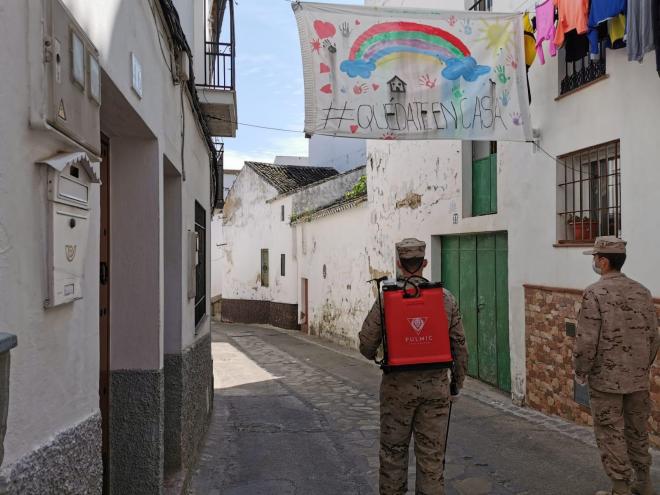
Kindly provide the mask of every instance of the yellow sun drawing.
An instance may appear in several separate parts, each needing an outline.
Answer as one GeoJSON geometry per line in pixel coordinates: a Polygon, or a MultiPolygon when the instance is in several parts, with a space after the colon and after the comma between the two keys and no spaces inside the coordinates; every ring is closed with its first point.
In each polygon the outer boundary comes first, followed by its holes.
{"type": "Polygon", "coordinates": [[[475,40],[479,42],[487,42],[487,49],[491,49],[497,55],[500,51],[513,45],[513,37],[512,26],[510,22],[505,23],[482,21],[482,26],[479,31],[480,37],[475,40]]]}

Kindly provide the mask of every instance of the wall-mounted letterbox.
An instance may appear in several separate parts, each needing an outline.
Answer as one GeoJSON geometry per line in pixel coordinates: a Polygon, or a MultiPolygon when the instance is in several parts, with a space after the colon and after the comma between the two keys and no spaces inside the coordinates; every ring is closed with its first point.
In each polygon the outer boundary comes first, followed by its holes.
{"type": "Polygon", "coordinates": [[[92,184],[100,182],[99,177],[92,162],[84,151],[74,153],[63,153],[39,162],[48,166],[48,296],[45,302],[47,308],[70,302],[83,297],[82,284],[89,232],[90,214],[90,195],[92,184]]]}

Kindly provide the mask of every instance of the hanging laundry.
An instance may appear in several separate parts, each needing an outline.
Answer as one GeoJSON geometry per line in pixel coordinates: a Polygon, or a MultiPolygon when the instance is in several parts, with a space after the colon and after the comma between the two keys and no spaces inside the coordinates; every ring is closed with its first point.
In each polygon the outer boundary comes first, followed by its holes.
{"type": "Polygon", "coordinates": [[[626,18],[624,14],[621,14],[607,21],[609,39],[610,41],[610,45],[612,49],[617,49],[622,48],[626,46],[625,40],[626,30],[626,18]]]}
{"type": "Polygon", "coordinates": [[[552,0],[558,9],[559,18],[554,41],[557,47],[563,46],[566,33],[574,29],[577,31],[577,34],[584,34],[588,32],[588,22],[589,0],[552,0]]]}
{"type": "Polygon", "coordinates": [[[655,0],[652,5],[652,13],[653,27],[654,37],[656,56],[656,68],[660,77],[660,0],[655,0]]]}
{"type": "Polygon", "coordinates": [[[525,62],[527,67],[531,66],[535,60],[536,56],[536,39],[534,33],[534,28],[529,16],[529,13],[525,13],[523,17],[524,44],[525,52],[525,62]]]}
{"type": "Polygon", "coordinates": [[[589,52],[589,38],[584,34],[578,34],[576,30],[572,30],[565,33],[565,42],[564,46],[565,50],[566,62],[576,62],[586,57],[589,52]]]}
{"type": "MultiPolygon", "coordinates": [[[[599,54],[599,40],[598,25],[627,12],[627,0],[592,0],[588,20],[590,48],[592,54],[599,54]]],[[[624,25],[624,34],[625,32],[625,23],[624,25]]],[[[622,36],[616,39],[622,39],[622,36]]],[[[615,28],[618,29],[618,24],[615,28]]],[[[612,44],[613,47],[613,40],[611,40],[612,44]]]]}
{"type": "Polygon", "coordinates": [[[526,76],[527,81],[528,97],[529,102],[531,105],[531,91],[529,81],[529,69],[533,63],[536,57],[536,40],[534,34],[534,27],[527,12],[523,17],[524,46],[525,52],[526,76]]]}
{"type": "Polygon", "coordinates": [[[627,17],[627,37],[628,59],[631,61],[637,61],[642,62],[645,54],[655,48],[653,28],[653,19],[652,15],[653,9],[653,3],[657,3],[657,0],[637,0],[628,2],[627,17]]]}
{"type": "Polygon", "coordinates": [[[557,50],[554,41],[556,35],[553,0],[546,0],[536,6],[536,26],[537,30],[536,49],[541,65],[545,64],[545,59],[542,45],[545,40],[549,41],[549,52],[552,57],[556,56],[557,50]]]}

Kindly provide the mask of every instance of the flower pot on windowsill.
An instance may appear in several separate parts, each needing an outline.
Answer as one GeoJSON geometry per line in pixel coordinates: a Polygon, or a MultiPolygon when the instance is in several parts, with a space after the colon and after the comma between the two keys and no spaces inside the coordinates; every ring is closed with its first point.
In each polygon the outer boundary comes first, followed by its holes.
{"type": "Polygon", "coordinates": [[[585,241],[594,240],[597,235],[598,235],[599,225],[597,221],[586,221],[569,221],[568,224],[573,227],[574,239],[576,241],[585,241]]]}

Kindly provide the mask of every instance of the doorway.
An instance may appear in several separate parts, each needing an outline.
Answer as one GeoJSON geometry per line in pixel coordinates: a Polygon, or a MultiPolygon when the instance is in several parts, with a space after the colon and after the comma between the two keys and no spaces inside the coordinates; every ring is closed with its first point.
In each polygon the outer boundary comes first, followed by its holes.
{"type": "Polygon", "coordinates": [[[469,354],[468,374],[507,392],[511,390],[508,306],[508,241],[506,232],[445,236],[441,237],[441,266],[442,280],[445,286],[456,298],[460,306],[469,354]]]}
{"type": "Polygon", "coordinates": [[[309,334],[309,328],[308,305],[308,278],[301,278],[301,310],[300,319],[301,317],[300,325],[301,331],[306,334],[309,334]]]}
{"type": "Polygon", "coordinates": [[[108,138],[102,134],[101,139],[101,160],[100,213],[100,242],[99,295],[100,368],[99,383],[99,394],[102,423],[102,450],[103,472],[103,492],[108,493],[108,464],[109,442],[109,373],[110,365],[109,361],[110,339],[110,279],[109,275],[110,257],[110,175],[109,167],[110,157],[110,146],[108,138]]]}

